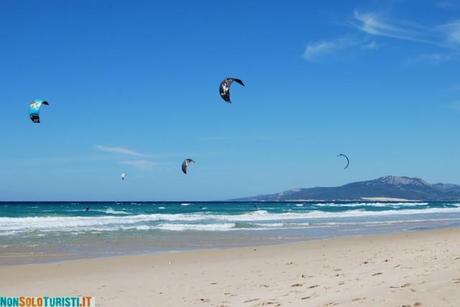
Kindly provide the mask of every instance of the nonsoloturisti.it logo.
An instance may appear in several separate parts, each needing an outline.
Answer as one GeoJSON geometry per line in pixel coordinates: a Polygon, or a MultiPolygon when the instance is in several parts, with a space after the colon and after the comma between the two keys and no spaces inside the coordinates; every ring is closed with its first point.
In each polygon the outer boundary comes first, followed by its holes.
{"type": "Polygon", "coordinates": [[[58,296],[54,297],[48,296],[37,296],[39,297],[24,296],[10,297],[0,296],[0,307],[95,307],[95,298],[90,296],[64,296],[60,297],[58,296]]]}

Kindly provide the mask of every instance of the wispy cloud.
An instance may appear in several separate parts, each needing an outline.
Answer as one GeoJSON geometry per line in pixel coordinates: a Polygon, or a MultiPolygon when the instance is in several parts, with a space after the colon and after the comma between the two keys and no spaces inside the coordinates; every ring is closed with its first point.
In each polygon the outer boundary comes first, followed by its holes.
{"type": "Polygon", "coordinates": [[[451,102],[449,105],[448,103],[448,107],[452,110],[454,110],[460,112],[460,101],[455,101],[451,102]]]}
{"type": "Polygon", "coordinates": [[[343,37],[331,40],[324,40],[308,43],[303,54],[304,60],[313,61],[325,55],[330,55],[347,49],[358,48],[362,50],[372,50],[379,49],[378,37],[386,38],[423,44],[434,46],[445,51],[441,52],[422,53],[418,56],[406,61],[408,63],[425,61],[426,62],[438,64],[460,59],[460,19],[455,20],[435,25],[426,25],[404,20],[400,20],[396,21],[390,17],[382,15],[376,12],[364,12],[355,10],[349,22],[354,29],[358,31],[362,35],[350,33],[343,37]]]}
{"type": "Polygon", "coordinates": [[[325,40],[308,43],[305,50],[303,54],[303,58],[308,61],[314,61],[326,55],[329,55],[338,52],[342,50],[356,47],[360,47],[363,49],[373,49],[371,48],[366,48],[366,46],[369,46],[369,42],[355,37],[349,36],[345,36],[337,39],[331,40],[325,40]]]}
{"type": "Polygon", "coordinates": [[[361,46],[362,49],[374,50],[379,48],[379,45],[374,41],[372,41],[368,43],[361,46]]]}
{"type": "Polygon", "coordinates": [[[438,45],[440,43],[433,38],[433,34],[428,28],[418,24],[410,23],[401,24],[386,20],[377,14],[372,12],[364,12],[354,11],[352,25],[359,30],[368,34],[372,35],[392,38],[438,45]]]}
{"type": "Polygon", "coordinates": [[[141,159],[137,160],[133,160],[121,161],[119,163],[121,164],[130,166],[136,168],[140,170],[144,170],[145,171],[153,169],[156,164],[153,162],[149,160],[141,159]]]}
{"type": "Polygon", "coordinates": [[[433,45],[438,47],[457,50],[460,49],[460,19],[455,21],[438,25],[430,26],[404,21],[400,22],[396,22],[390,19],[385,18],[374,12],[366,12],[354,11],[353,18],[351,24],[360,31],[373,36],[378,36],[421,43],[433,45]]]}
{"type": "Polygon", "coordinates": [[[147,171],[153,169],[156,163],[148,159],[149,155],[124,147],[113,146],[95,145],[94,148],[99,151],[118,155],[134,157],[139,158],[132,160],[126,160],[118,161],[119,164],[130,166],[140,170],[147,171]]]}
{"type": "Polygon", "coordinates": [[[99,151],[104,152],[118,154],[133,156],[140,157],[144,157],[148,155],[146,155],[131,149],[123,147],[116,147],[99,145],[95,145],[94,148],[99,151]]]}
{"type": "Polygon", "coordinates": [[[410,64],[423,62],[427,63],[436,64],[441,64],[447,62],[460,60],[460,55],[457,53],[423,53],[413,58],[407,59],[406,63],[410,64]]]}
{"type": "Polygon", "coordinates": [[[449,88],[449,90],[456,92],[460,92],[460,83],[456,83],[458,84],[452,84],[449,88]]]}
{"type": "Polygon", "coordinates": [[[448,10],[457,9],[459,8],[459,4],[454,1],[456,0],[444,0],[442,1],[438,1],[436,4],[437,7],[443,9],[448,10]]]}
{"type": "Polygon", "coordinates": [[[449,46],[454,46],[459,47],[460,45],[460,19],[455,20],[455,21],[439,26],[439,29],[444,33],[447,38],[447,42],[451,45],[449,46]]]}
{"type": "MultiPolygon", "coordinates": [[[[362,50],[374,50],[379,48],[378,42],[372,38],[384,37],[386,38],[425,44],[438,47],[454,53],[460,51],[460,19],[436,25],[425,25],[403,20],[396,21],[393,19],[375,12],[364,12],[355,10],[349,22],[354,29],[360,31],[361,35],[349,33],[345,36],[331,40],[322,40],[308,43],[302,57],[309,61],[313,61],[323,56],[333,54],[347,49],[358,48],[362,50]]],[[[458,57],[439,53],[428,56],[425,54],[420,55],[419,61],[424,60],[441,62],[451,60],[458,57]]]]}

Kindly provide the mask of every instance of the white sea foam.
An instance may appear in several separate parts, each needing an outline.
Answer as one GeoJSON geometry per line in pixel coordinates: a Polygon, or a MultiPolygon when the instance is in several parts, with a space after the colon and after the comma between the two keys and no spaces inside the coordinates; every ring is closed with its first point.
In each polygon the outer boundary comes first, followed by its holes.
{"type": "Polygon", "coordinates": [[[178,224],[167,223],[163,224],[160,224],[154,228],[156,229],[172,231],[183,231],[187,230],[204,231],[226,231],[234,229],[235,225],[234,223],[209,224],[178,224]]]}
{"type": "MultiPolygon", "coordinates": [[[[103,231],[133,229],[138,230],[160,229],[169,230],[212,230],[229,230],[229,225],[233,225],[230,229],[234,229],[234,224],[238,222],[252,224],[255,229],[287,228],[294,227],[310,227],[326,222],[339,222],[344,219],[351,219],[366,217],[380,217],[401,216],[435,214],[460,214],[460,206],[451,208],[438,208],[386,210],[378,211],[353,210],[338,212],[328,212],[316,210],[304,212],[295,212],[275,213],[262,210],[237,215],[221,214],[209,214],[205,212],[174,214],[151,214],[129,215],[123,211],[110,216],[73,216],[61,217],[55,216],[33,217],[0,217],[0,235],[9,235],[19,233],[39,231],[45,232],[54,231],[103,231]]],[[[364,220],[358,219],[357,222],[366,224],[364,220]]],[[[243,224],[242,229],[246,229],[243,224]]],[[[252,229],[249,224],[248,228],[252,229]]],[[[343,222],[351,222],[349,220],[343,222]]]]}
{"type": "MultiPolygon", "coordinates": [[[[102,212],[104,212],[108,214],[121,215],[125,215],[129,214],[128,212],[121,210],[115,210],[111,207],[108,207],[107,209],[102,212]]],[[[97,211],[99,210],[94,210],[97,211]]]]}
{"type": "MultiPolygon", "coordinates": [[[[377,203],[373,202],[372,203],[366,202],[357,202],[355,203],[319,203],[311,204],[317,207],[399,207],[410,207],[425,206],[429,204],[425,202],[385,202],[387,203],[381,202],[377,203]]],[[[459,205],[457,204],[452,204],[455,205],[459,205]]]]}

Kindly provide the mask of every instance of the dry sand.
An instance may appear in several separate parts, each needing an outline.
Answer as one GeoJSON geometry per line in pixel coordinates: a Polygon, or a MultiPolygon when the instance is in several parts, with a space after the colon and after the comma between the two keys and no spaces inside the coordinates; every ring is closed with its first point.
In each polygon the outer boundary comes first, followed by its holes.
{"type": "Polygon", "coordinates": [[[375,236],[351,237],[273,246],[195,251],[191,252],[81,260],[47,264],[0,266],[0,295],[90,295],[96,297],[96,306],[311,306],[460,306],[460,229],[455,229],[375,236]]]}

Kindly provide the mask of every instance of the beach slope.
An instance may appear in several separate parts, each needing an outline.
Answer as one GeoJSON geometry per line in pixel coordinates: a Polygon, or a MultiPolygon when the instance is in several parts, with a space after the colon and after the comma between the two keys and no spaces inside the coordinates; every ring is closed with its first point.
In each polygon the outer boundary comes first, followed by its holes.
{"type": "Polygon", "coordinates": [[[274,246],[251,247],[138,256],[128,256],[98,259],[91,259],[44,264],[0,266],[0,283],[1,295],[13,296],[20,295],[90,295],[96,298],[97,306],[304,306],[458,306],[460,299],[460,229],[455,229],[440,230],[375,236],[349,237],[274,246]]]}

